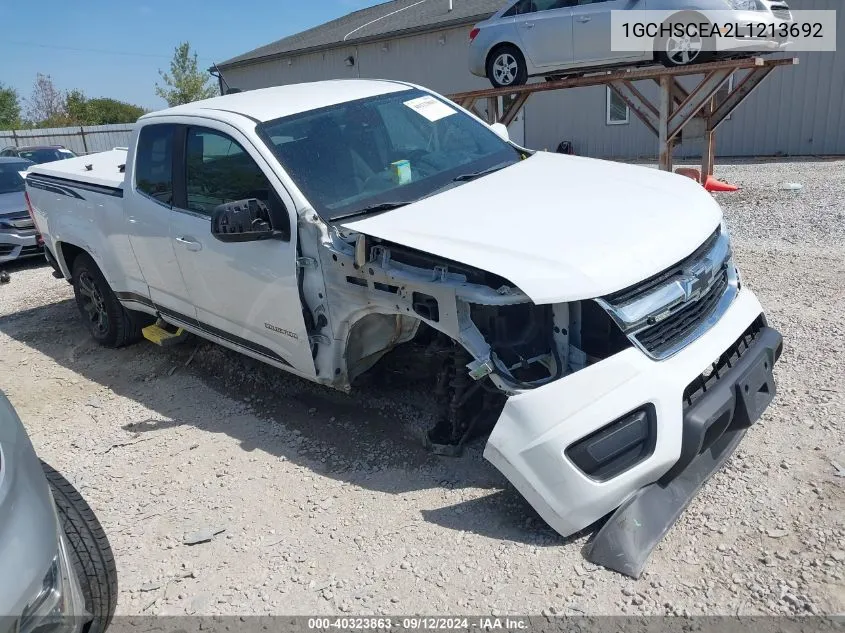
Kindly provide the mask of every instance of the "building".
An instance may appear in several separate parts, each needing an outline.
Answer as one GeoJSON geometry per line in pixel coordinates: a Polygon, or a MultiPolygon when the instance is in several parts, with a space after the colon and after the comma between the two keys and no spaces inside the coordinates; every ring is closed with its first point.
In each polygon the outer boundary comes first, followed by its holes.
{"type": "MultiPolygon", "coordinates": [[[[352,13],[217,64],[229,85],[244,90],[323,79],[355,77],[397,79],[420,84],[444,94],[489,87],[488,80],[471,75],[467,68],[468,33],[474,24],[500,9],[506,0],[394,0],[352,13]]],[[[797,53],[801,64],[773,72],[717,131],[717,156],[845,154],[845,49],[834,52],[797,53]]],[[[655,157],[657,149],[656,138],[607,87],[600,86],[534,94],[530,97],[517,120],[511,125],[511,137],[529,147],[555,149],[561,141],[570,140],[577,154],[609,158],[655,157]]],[[[838,32],[845,33],[845,11],[840,0],[791,0],[792,9],[837,9],[838,32]]],[[[676,157],[700,155],[699,146],[689,142],[676,148],[676,157]]]]}

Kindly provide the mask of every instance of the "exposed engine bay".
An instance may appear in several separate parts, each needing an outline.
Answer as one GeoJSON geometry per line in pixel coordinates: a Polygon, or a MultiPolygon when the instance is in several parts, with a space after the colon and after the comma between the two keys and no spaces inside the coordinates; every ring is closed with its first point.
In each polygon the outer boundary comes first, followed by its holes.
{"type": "Polygon", "coordinates": [[[299,260],[301,297],[317,374],[321,382],[342,390],[350,390],[355,379],[372,368],[386,354],[401,344],[411,343],[427,358],[436,358],[431,382],[442,407],[437,425],[428,432],[427,445],[437,453],[458,453],[468,440],[490,431],[508,396],[547,384],[630,346],[626,337],[603,308],[591,300],[551,305],[536,305],[506,278],[384,240],[326,225],[315,216],[300,225],[300,230],[318,233],[316,240],[300,240],[301,244],[320,243],[317,253],[303,253],[299,260]]]}

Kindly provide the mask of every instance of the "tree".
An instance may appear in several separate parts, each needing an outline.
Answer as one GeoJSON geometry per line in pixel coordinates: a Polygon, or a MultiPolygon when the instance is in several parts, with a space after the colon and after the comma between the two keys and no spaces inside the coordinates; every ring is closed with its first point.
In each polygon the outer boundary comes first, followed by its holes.
{"type": "Polygon", "coordinates": [[[142,107],[105,97],[89,99],[79,90],[72,90],[67,93],[65,101],[65,110],[70,123],[77,125],[99,125],[129,123],[133,123],[146,112],[142,107]]]}
{"type": "Polygon", "coordinates": [[[88,124],[88,101],[83,92],[76,89],[68,92],[65,97],[65,104],[64,108],[70,123],[80,125],[88,124]]]}
{"type": "Polygon", "coordinates": [[[87,104],[88,108],[88,125],[100,125],[126,123],[135,123],[137,119],[146,113],[145,109],[139,106],[109,98],[97,98],[88,100],[87,104]]]}
{"type": "Polygon", "coordinates": [[[32,94],[26,101],[27,117],[40,127],[65,126],[68,122],[66,110],[66,96],[56,88],[50,76],[38,73],[32,94]]]}
{"type": "Polygon", "coordinates": [[[170,64],[170,74],[159,70],[164,86],[156,85],[156,94],[166,100],[170,107],[202,99],[209,98],[217,94],[217,90],[211,82],[210,76],[198,69],[197,53],[191,54],[189,42],[184,42],[176,47],[173,59],[170,64]]]}
{"type": "Polygon", "coordinates": [[[11,129],[15,129],[20,126],[20,119],[21,109],[17,92],[12,87],[5,87],[0,82],[0,129],[6,130],[11,129]]]}

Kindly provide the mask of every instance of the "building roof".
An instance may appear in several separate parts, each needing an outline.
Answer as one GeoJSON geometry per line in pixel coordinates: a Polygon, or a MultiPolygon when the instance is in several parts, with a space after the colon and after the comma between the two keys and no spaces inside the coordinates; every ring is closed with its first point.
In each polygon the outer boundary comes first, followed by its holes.
{"type": "Polygon", "coordinates": [[[180,105],[144,115],[139,121],[165,116],[176,115],[203,116],[214,110],[214,118],[226,120],[233,116],[244,116],[262,122],[359,99],[411,89],[411,85],[396,81],[359,79],[339,79],[271,87],[226,95],[180,105]]]}
{"type": "Polygon", "coordinates": [[[452,0],[453,11],[449,11],[450,0],[390,0],[390,1],[357,11],[253,50],[218,64],[221,69],[228,67],[250,63],[265,58],[270,58],[376,39],[402,34],[440,29],[485,19],[504,6],[508,0],[452,0]]]}

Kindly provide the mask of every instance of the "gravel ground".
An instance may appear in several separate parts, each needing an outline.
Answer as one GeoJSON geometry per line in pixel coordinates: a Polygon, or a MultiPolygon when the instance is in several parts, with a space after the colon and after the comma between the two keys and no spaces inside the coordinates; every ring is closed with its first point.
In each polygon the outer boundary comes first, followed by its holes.
{"type": "Polygon", "coordinates": [[[96,347],[81,325],[69,286],[40,265],[13,268],[11,283],[0,287],[0,384],[17,408],[40,455],[68,476],[98,513],[115,550],[120,577],[119,614],[411,613],[766,614],[838,613],[845,609],[844,471],[842,370],[845,358],[845,161],[787,162],[721,165],[716,175],[744,186],[740,193],[721,195],[744,280],[757,292],[772,322],[785,336],[785,353],[776,368],[779,391],[776,402],[750,431],[729,464],[709,481],[656,551],[638,582],[586,563],[580,554],[589,534],[565,540],[549,529],[483,457],[480,442],[458,459],[432,457],[420,447],[420,438],[434,416],[428,381],[389,370],[351,396],[333,392],[203,342],[163,350],[146,343],[117,351],[96,347]],[[184,536],[202,529],[223,530],[208,543],[184,546],[184,536]],[[804,184],[799,193],[779,190],[785,180],[804,184]]]}

